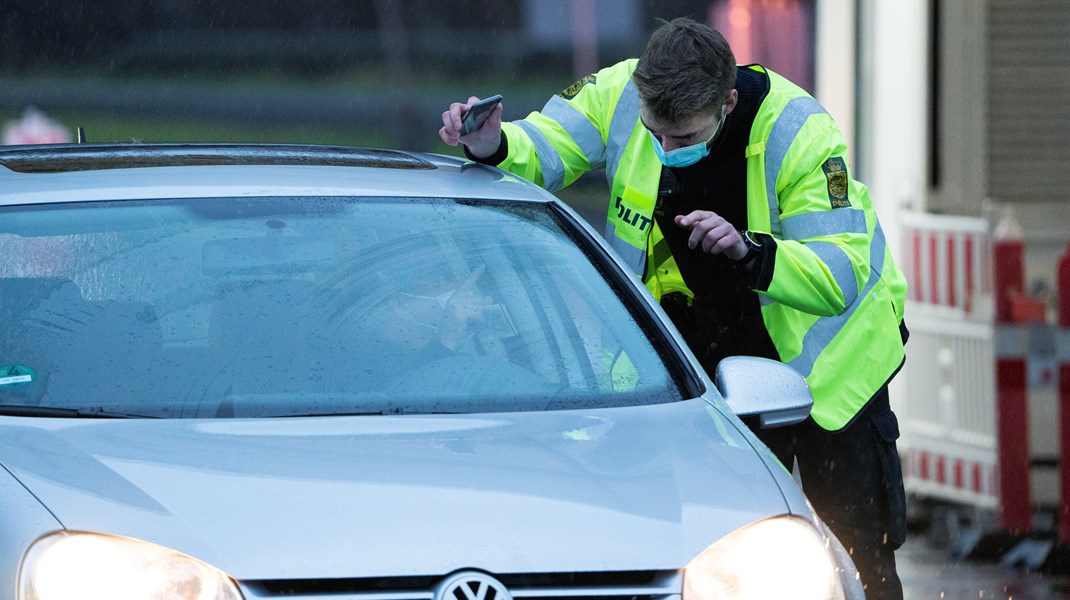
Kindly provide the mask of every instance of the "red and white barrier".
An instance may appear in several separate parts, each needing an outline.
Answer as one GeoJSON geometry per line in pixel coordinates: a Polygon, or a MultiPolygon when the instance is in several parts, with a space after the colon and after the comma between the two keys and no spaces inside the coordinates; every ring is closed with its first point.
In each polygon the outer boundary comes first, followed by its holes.
{"type": "Polygon", "coordinates": [[[978,301],[992,296],[991,253],[988,221],[982,218],[906,213],[901,216],[904,236],[906,258],[903,267],[908,280],[909,300],[930,307],[942,307],[984,319],[988,318],[987,303],[978,301]]]}
{"type": "Polygon", "coordinates": [[[1058,316],[1056,338],[1056,355],[1059,384],[1058,385],[1060,414],[1060,461],[1061,489],[1060,512],[1058,518],[1058,542],[1062,545],[1070,545],[1070,244],[1060,260],[1057,269],[1058,316]]]}
{"type": "MultiPolygon", "coordinates": [[[[938,492],[940,496],[964,502],[971,505],[980,504],[985,507],[994,508],[999,495],[997,474],[995,466],[991,460],[978,459],[972,460],[963,458],[955,452],[945,452],[907,448],[902,454],[904,477],[929,484],[929,489],[938,492]]],[[[915,492],[920,491],[915,487],[915,492]]]]}
{"type": "MultiPolygon", "coordinates": [[[[1035,495],[1030,404],[1030,370],[1043,362],[1029,353],[1036,350],[1037,332],[1046,333],[1046,304],[1025,293],[1025,244],[1012,219],[1005,219],[995,228],[984,218],[909,213],[901,218],[905,244],[903,268],[910,285],[906,322],[911,331],[905,368],[893,383],[893,398],[903,434],[899,444],[908,493],[982,509],[998,510],[1000,528],[1009,533],[1021,534],[1030,532],[1035,495]]],[[[1070,475],[1066,476],[1067,495],[1070,499],[1070,475]]],[[[1036,445],[1049,438],[1038,436],[1036,445]]]]}
{"type": "Polygon", "coordinates": [[[907,489],[912,495],[994,510],[1000,505],[995,404],[992,243],[987,219],[914,213],[900,215],[905,257],[901,264],[909,284],[906,322],[911,333],[904,370],[892,383],[893,403],[903,431],[899,443],[907,489]]]}
{"type": "Polygon", "coordinates": [[[995,303],[995,336],[998,469],[1000,498],[999,522],[1002,530],[1016,534],[1027,533],[1031,528],[1032,517],[1031,470],[1028,400],[1028,331],[1016,309],[1018,299],[1024,297],[1024,264],[1025,244],[1021,238],[997,239],[993,244],[995,303]]]}

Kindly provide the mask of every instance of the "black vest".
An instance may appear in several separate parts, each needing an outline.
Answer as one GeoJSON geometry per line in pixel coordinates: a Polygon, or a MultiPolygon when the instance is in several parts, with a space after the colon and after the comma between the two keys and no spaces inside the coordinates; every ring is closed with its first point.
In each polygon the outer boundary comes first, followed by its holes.
{"type": "Polygon", "coordinates": [[[716,212],[739,230],[747,229],[747,168],[745,152],[754,118],[769,89],[769,81],[766,75],[741,67],[737,72],[738,103],[726,119],[721,133],[715,141],[708,156],[688,168],[663,168],[654,216],[687,286],[696,295],[693,303],[679,293],[664,295],[661,304],[711,377],[717,363],[726,356],[747,354],[780,360],[761,319],[758,294],[748,288],[732,263],[722,256],[688,248],[689,231],[676,225],[673,218],[701,209],[716,212]]]}

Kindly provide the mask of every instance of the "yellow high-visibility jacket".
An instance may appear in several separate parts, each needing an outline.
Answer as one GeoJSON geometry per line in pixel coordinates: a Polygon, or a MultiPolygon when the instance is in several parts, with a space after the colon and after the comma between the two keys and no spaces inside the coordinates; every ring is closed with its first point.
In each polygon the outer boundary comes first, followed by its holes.
{"type": "MultiPolygon", "coordinates": [[[[747,214],[749,230],[771,235],[775,242],[772,279],[759,293],[763,321],[781,360],[805,376],[814,396],[813,419],[826,430],[841,430],[900,367],[905,357],[901,330],[907,282],[895,265],[865,186],[848,175],[845,143],[832,118],[810,95],[784,78],[758,65],[745,66],[769,78],[769,90],[755,117],[745,151],[747,159],[747,214]]],[[[631,76],[638,60],[630,59],[597,72],[550,99],[543,109],[518,121],[502,123],[509,152],[498,166],[556,192],[586,172],[604,166],[611,193],[605,236],[656,297],[676,291],[692,295],[671,261],[649,269],[649,253],[661,235],[652,217],[662,168],[639,116],[639,99],[631,76]]]]}

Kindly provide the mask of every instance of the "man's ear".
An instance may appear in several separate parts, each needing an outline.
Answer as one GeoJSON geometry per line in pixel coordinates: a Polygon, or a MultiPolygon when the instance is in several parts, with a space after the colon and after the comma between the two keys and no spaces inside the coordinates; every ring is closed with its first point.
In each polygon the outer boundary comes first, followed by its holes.
{"type": "Polygon", "coordinates": [[[731,89],[728,98],[725,103],[725,115],[730,114],[734,109],[738,102],[738,91],[735,89],[731,89]]]}

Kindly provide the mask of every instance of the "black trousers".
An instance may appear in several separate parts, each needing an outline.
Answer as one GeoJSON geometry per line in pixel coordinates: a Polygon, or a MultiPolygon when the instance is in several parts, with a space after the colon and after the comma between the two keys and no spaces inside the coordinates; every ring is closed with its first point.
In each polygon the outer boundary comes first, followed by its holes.
{"type": "Polygon", "coordinates": [[[837,432],[826,431],[810,419],[794,426],[755,432],[789,469],[797,459],[803,488],[817,512],[852,555],[861,577],[867,599],[903,599],[902,585],[896,571],[894,552],[906,539],[906,508],[901,467],[895,442],[899,435],[898,422],[889,405],[886,385],[873,398],[848,426],[837,432]]]}

